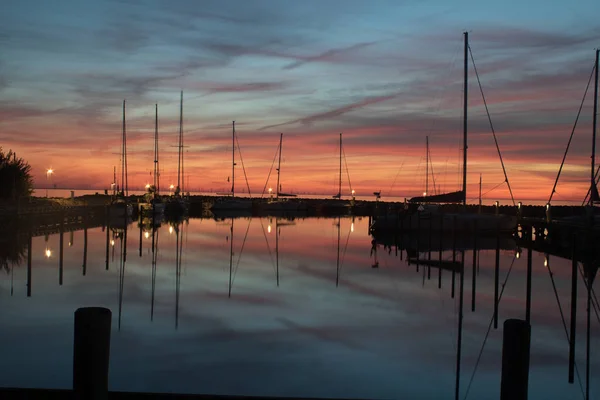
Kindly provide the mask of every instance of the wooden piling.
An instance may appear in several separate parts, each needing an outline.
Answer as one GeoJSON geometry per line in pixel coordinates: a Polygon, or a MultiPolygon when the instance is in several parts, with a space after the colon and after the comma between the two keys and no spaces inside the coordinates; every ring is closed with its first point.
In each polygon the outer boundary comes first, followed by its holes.
{"type": "Polygon", "coordinates": [[[501,391],[500,400],[526,400],[528,397],[528,386],[530,351],[531,326],[527,321],[516,319],[509,319],[504,322],[502,357],[501,391]]]}
{"type": "Polygon", "coordinates": [[[73,390],[75,400],[104,400],[108,398],[108,377],[110,348],[111,320],[112,314],[109,309],[98,307],[89,307],[76,309],[74,321],[73,390]]]}

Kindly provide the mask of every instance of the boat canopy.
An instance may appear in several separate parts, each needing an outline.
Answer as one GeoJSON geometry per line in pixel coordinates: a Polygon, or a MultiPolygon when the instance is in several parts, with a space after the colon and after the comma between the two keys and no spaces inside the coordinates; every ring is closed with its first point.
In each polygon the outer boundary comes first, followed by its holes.
{"type": "Polygon", "coordinates": [[[419,196],[409,199],[409,202],[414,203],[462,203],[465,199],[465,192],[462,190],[459,191],[446,193],[436,195],[426,196],[419,196]]]}

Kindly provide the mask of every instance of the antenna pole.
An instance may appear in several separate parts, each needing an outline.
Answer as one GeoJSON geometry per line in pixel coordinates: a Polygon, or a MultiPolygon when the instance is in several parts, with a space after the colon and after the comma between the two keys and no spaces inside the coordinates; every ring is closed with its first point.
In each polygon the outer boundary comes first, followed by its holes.
{"type": "Polygon", "coordinates": [[[339,181],[338,198],[341,199],[341,195],[342,175],[342,133],[340,133],[340,148],[339,167],[339,181]]]}
{"type": "Polygon", "coordinates": [[[280,169],[281,161],[282,143],[282,139],[283,133],[280,133],[280,134],[279,155],[277,173],[277,182],[276,195],[276,199],[278,199],[280,190],[280,169]]]}
{"type": "Polygon", "coordinates": [[[232,187],[231,191],[232,193],[232,197],[235,197],[235,145],[235,121],[232,121],[232,187]]]}
{"type": "MultiPolygon", "coordinates": [[[[595,77],[594,92],[593,113],[592,144],[591,167],[591,191],[595,185],[595,157],[596,137],[597,121],[598,93],[598,78],[599,56],[600,50],[596,48],[595,65],[595,77]]],[[[593,205],[594,198],[590,192],[590,205],[593,205]]]]}
{"type": "Polygon", "coordinates": [[[429,195],[428,186],[428,180],[429,160],[429,147],[428,136],[426,136],[426,185],[425,194],[426,196],[429,195]]]}
{"type": "Polygon", "coordinates": [[[468,147],[467,142],[467,119],[468,97],[468,50],[469,46],[468,39],[468,32],[464,32],[464,87],[463,110],[463,182],[462,186],[463,194],[463,204],[466,208],[467,173],[467,151],[468,147]]]}

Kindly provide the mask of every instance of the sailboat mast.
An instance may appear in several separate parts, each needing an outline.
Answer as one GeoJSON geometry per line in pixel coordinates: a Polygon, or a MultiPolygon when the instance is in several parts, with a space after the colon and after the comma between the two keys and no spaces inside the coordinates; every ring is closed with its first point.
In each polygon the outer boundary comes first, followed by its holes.
{"type": "Polygon", "coordinates": [[[122,121],[122,141],[121,164],[121,190],[125,195],[125,185],[126,167],[126,163],[125,159],[126,155],[126,119],[125,115],[126,111],[126,100],[123,100],[122,121]]]}
{"type": "Polygon", "coordinates": [[[232,188],[231,190],[233,198],[235,195],[235,143],[235,121],[232,121],[232,188]]]}
{"type": "Polygon", "coordinates": [[[468,50],[469,46],[468,41],[468,32],[464,32],[464,81],[463,116],[463,183],[462,187],[463,193],[463,205],[466,206],[466,197],[467,175],[467,126],[467,117],[468,95],[468,50]]]}
{"type": "Polygon", "coordinates": [[[429,195],[428,186],[428,179],[429,159],[429,147],[428,136],[426,136],[426,183],[425,194],[426,196],[429,195]]]}
{"type": "MultiPolygon", "coordinates": [[[[594,91],[593,114],[592,141],[591,169],[591,191],[595,186],[595,158],[596,136],[597,123],[598,89],[598,79],[599,75],[598,71],[599,63],[599,56],[600,50],[597,48],[595,59],[595,80],[594,91]]],[[[592,206],[594,200],[592,195],[590,191],[590,203],[592,206]]]]}
{"type": "Polygon", "coordinates": [[[281,162],[282,142],[282,138],[283,134],[281,132],[280,134],[279,153],[278,165],[277,170],[277,182],[276,195],[276,199],[278,199],[280,190],[280,168],[281,162]]]}
{"type": "Polygon", "coordinates": [[[183,119],[183,91],[181,91],[180,102],[180,114],[179,133],[178,156],[178,163],[177,184],[177,188],[182,192],[181,181],[182,159],[182,139],[183,127],[182,123],[183,119]]]}
{"type": "Polygon", "coordinates": [[[154,185],[155,195],[158,194],[158,183],[159,185],[158,176],[158,168],[159,170],[158,161],[158,106],[159,105],[155,104],[155,124],[154,147],[154,185]]]}
{"type": "Polygon", "coordinates": [[[338,198],[341,199],[341,195],[342,169],[342,133],[340,133],[340,147],[339,166],[339,181],[338,198]]]}

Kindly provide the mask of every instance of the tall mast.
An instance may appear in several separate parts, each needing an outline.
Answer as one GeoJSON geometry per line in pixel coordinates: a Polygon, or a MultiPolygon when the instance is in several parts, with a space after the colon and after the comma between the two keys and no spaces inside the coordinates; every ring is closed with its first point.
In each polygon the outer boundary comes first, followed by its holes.
{"type": "Polygon", "coordinates": [[[182,146],[183,122],[183,91],[181,91],[180,102],[180,114],[179,133],[178,156],[178,168],[177,183],[177,187],[181,192],[182,190],[181,176],[182,170],[182,146]]]}
{"type": "Polygon", "coordinates": [[[235,195],[235,143],[235,121],[232,121],[232,188],[231,190],[233,198],[235,195]]]}
{"type": "Polygon", "coordinates": [[[158,161],[158,106],[159,105],[155,104],[155,124],[154,147],[154,182],[155,190],[154,195],[158,194],[158,187],[159,183],[158,178],[158,168],[159,170],[158,161]]]}
{"type": "Polygon", "coordinates": [[[123,100],[123,109],[122,132],[122,167],[121,165],[122,173],[122,178],[121,183],[122,187],[121,191],[128,197],[127,162],[127,153],[126,148],[127,150],[126,139],[126,116],[125,118],[126,111],[126,100],[123,100]]]}
{"type": "Polygon", "coordinates": [[[468,32],[464,32],[464,76],[463,121],[463,183],[462,187],[463,193],[463,205],[466,206],[467,173],[467,148],[468,150],[467,141],[467,117],[468,95],[468,46],[469,48],[468,39],[468,32]]]}
{"type": "Polygon", "coordinates": [[[426,136],[426,184],[425,195],[427,196],[429,195],[428,186],[428,178],[429,160],[429,151],[428,136],[426,136]]]}
{"type": "Polygon", "coordinates": [[[340,133],[340,147],[339,166],[339,181],[338,198],[341,199],[341,192],[342,172],[342,133],[340,133]]]}
{"type": "Polygon", "coordinates": [[[598,71],[599,63],[599,54],[600,50],[596,48],[595,63],[595,78],[594,91],[593,114],[592,146],[591,165],[591,181],[590,204],[593,205],[593,201],[598,199],[594,199],[592,194],[595,193],[595,158],[596,136],[597,123],[598,89],[598,79],[599,75],[598,71]]]}
{"type": "Polygon", "coordinates": [[[279,155],[277,171],[277,180],[276,197],[278,200],[280,189],[280,168],[281,162],[282,142],[282,138],[283,134],[281,132],[280,134],[279,154],[279,155]]]}

